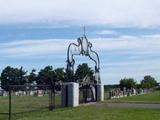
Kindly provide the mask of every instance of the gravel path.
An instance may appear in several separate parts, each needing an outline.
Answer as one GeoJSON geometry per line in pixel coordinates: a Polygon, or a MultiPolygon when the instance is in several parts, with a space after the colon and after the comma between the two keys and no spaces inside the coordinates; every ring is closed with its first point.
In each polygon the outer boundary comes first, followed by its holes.
{"type": "Polygon", "coordinates": [[[140,108],[145,108],[156,109],[160,109],[160,104],[149,104],[135,103],[108,103],[107,105],[111,107],[127,107],[140,108]]]}

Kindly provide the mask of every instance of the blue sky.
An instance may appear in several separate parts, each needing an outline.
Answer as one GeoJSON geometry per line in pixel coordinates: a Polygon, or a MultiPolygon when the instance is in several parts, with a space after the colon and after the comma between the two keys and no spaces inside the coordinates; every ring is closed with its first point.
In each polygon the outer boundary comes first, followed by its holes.
{"type": "MultiPolygon", "coordinates": [[[[66,52],[69,42],[77,42],[76,39],[83,35],[83,26],[86,25],[86,34],[90,42],[93,42],[93,49],[99,53],[101,64],[101,79],[104,84],[117,84],[121,78],[128,77],[136,78],[137,82],[143,79],[143,75],[151,75],[157,79],[160,83],[160,6],[160,2],[157,0],[111,0],[113,1],[105,0],[87,0],[89,1],[81,0],[76,1],[74,0],[59,0],[55,1],[51,0],[4,0],[0,0],[0,50],[0,70],[9,65],[16,67],[24,66],[24,69],[29,71],[33,68],[40,69],[47,65],[53,65],[54,68],[59,67],[66,67],[66,52]]],[[[87,58],[77,56],[76,59],[77,60],[76,65],[87,61],[92,68],[94,64],[87,58]]]]}

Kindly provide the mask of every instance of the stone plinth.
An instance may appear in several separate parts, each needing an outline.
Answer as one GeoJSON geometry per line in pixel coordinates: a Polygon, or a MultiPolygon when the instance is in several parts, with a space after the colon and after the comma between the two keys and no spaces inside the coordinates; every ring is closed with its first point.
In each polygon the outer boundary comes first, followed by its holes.
{"type": "Polygon", "coordinates": [[[70,82],[68,83],[63,83],[62,88],[62,92],[61,101],[62,107],[72,107],[79,106],[79,84],[78,83],[70,82]]]}
{"type": "Polygon", "coordinates": [[[104,85],[99,84],[98,86],[97,84],[97,101],[104,101],[104,85]]]}

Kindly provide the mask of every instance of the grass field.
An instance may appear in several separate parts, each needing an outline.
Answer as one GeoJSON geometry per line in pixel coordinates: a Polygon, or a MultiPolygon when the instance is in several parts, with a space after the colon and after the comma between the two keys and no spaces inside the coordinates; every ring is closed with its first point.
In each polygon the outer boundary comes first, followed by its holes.
{"type": "MultiPolygon", "coordinates": [[[[48,96],[43,97],[25,96],[18,97],[14,96],[12,101],[14,104],[12,109],[16,112],[24,112],[26,113],[16,114],[12,115],[13,120],[98,120],[148,120],[160,120],[160,109],[153,109],[133,108],[114,107],[110,107],[106,104],[109,102],[138,102],[155,103],[159,103],[160,101],[160,91],[157,91],[150,94],[143,95],[137,96],[133,96],[124,98],[109,100],[105,100],[105,102],[93,104],[93,105],[82,106],[74,108],[59,108],[55,109],[52,111],[48,111],[48,109],[39,109],[40,111],[29,112],[25,112],[25,111],[35,109],[37,106],[37,110],[40,106],[44,107],[47,106],[48,100],[48,96]]],[[[8,102],[7,97],[0,97],[0,112],[3,112],[8,110],[8,102]]],[[[8,116],[6,115],[1,115],[0,113],[0,120],[8,120],[8,116]]],[[[60,97],[56,97],[56,103],[60,105],[60,97]]],[[[105,93],[105,97],[108,98],[108,93],[105,93]]]]}
{"type": "Polygon", "coordinates": [[[107,107],[107,104],[106,106],[99,104],[87,106],[83,106],[75,108],[70,108],[56,109],[55,111],[49,112],[39,112],[28,114],[21,116],[20,115],[18,120],[160,120],[160,109],[139,109],[127,108],[123,108],[107,107]]]}
{"type": "Polygon", "coordinates": [[[160,103],[160,91],[156,91],[154,92],[142,95],[134,96],[127,97],[116,99],[109,100],[106,102],[127,102],[142,103],[160,103]]]}
{"type": "MultiPolygon", "coordinates": [[[[12,96],[12,101],[11,99],[12,105],[12,110],[13,118],[17,116],[19,116],[19,114],[25,115],[25,113],[31,113],[37,111],[48,111],[49,109],[48,107],[50,102],[49,101],[49,95],[46,95],[41,97],[33,96],[12,96]]],[[[4,97],[0,96],[0,120],[8,120],[8,115],[4,113],[8,113],[9,111],[9,97],[4,97]]],[[[56,107],[60,107],[61,103],[60,96],[60,94],[56,94],[56,98],[55,103],[56,103],[56,107]]]]}
{"type": "MultiPolygon", "coordinates": [[[[23,112],[28,111],[36,110],[38,109],[47,107],[49,104],[49,96],[38,97],[32,96],[12,96],[12,112],[15,113],[23,112]]],[[[4,113],[8,112],[8,107],[9,107],[8,103],[9,103],[8,97],[0,97],[0,113],[4,113]]],[[[60,106],[61,103],[60,98],[61,97],[56,97],[56,106],[60,106]]]]}

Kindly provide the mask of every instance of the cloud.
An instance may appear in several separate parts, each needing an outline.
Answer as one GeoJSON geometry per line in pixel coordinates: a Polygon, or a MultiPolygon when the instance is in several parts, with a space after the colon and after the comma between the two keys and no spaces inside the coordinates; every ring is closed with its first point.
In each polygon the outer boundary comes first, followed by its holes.
{"type": "MultiPolygon", "coordinates": [[[[101,52],[108,51],[108,55],[111,53],[124,55],[131,54],[140,55],[155,54],[159,54],[160,48],[160,43],[159,38],[160,40],[160,35],[148,35],[146,36],[142,36],[138,37],[132,36],[122,36],[115,38],[96,38],[92,39],[88,38],[89,40],[93,45],[93,50],[96,50],[101,52]]],[[[55,53],[65,53],[67,50],[68,45],[72,42],[78,43],[77,42],[77,40],[71,39],[48,39],[44,40],[27,40],[15,41],[3,43],[0,44],[0,50],[1,48],[0,54],[6,54],[15,56],[20,55],[39,55],[43,55],[55,53]]]]}
{"type": "MultiPolygon", "coordinates": [[[[148,74],[152,75],[158,79],[160,72],[160,63],[159,65],[160,57],[160,43],[159,38],[160,40],[160,35],[150,35],[137,37],[133,36],[123,36],[115,38],[96,38],[92,39],[88,38],[89,41],[93,43],[93,49],[99,53],[101,64],[101,70],[102,80],[104,84],[113,83],[118,83],[119,80],[124,77],[132,77],[138,80],[142,79],[144,75],[148,74]]],[[[8,65],[7,61],[12,65],[18,65],[20,64],[26,66],[33,66],[39,69],[40,66],[44,66],[50,64],[57,66],[65,67],[66,54],[68,45],[72,42],[77,43],[77,39],[47,39],[43,40],[29,40],[15,41],[3,43],[0,44],[0,49],[1,49],[0,53],[1,59],[0,58],[1,63],[0,66],[4,66],[4,63],[8,65]],[[35,57],[37,59],[31,59],[35,57]],[[40,59],[41,61],[36,62],[40,59]]],[[[76,63],[82,62],[84,58],[78,58],[76,63]]],[[[84,61],[86,60],[88,59],[84,59],[84,61]]]]}
{"type": "MultiPolygon", "coordinates": [[[[104,83],[109,84],[116,83],[118,84],[120,79],[125,78],[125,77],[130,78],[130,77],[135,79],[138,83],[142,80],[145,75],[150,75],[154,77],[155,77],[156,80],[160,82],[160,78],[159,80],[160,74],[159,70],[160,72],[159,66],[160,68],[160,64],[159,62],[160,58],[145,58],[142,56],[141,58],[129,60],[130,59],[125,58],[122,60],[120,59],[116,61],[109,61],[105,60],[105,62],[102,62],[101,71],[101,75],[104,83]]],[[[121,56],[124,57],[126,56],[121,56]]]]}
{"type": "Polygon", "coordinates": [[[127,52],[127,50],[133,50],[131,51],[135,52],[135,50],[137,50],[145,52],[153,52],[153,51],[157,53],[157,51],[158,53],[160,49],[159,45],[160,47],[160,40],[159,42],[160,36],[156,35],[148,35],[146,36],[142,36],[138,37],[132,36],[121,36],[117,38],[103,38],[91,39],[93,40],[93,44],[95,44],[95,48],[98,50],[108,50],[112,51],[116,50],[120,51],[118,50],[124,50],[122,51],[126,50],[125,52],[127,52]]]}
{"type": "Polygon", "coordinates": [[[116,35],[118,33],[116,31],[110,30],[101,30],[103,31],[99,31],[95,32],[96,34],[103,35],[116,35]]]}
{"type": "Polygon", "coordinates": [[[59,23],[60,26],[62,23],[67,24],[86,25],[93,24],[103,25],[128,26],[146,27],[151,26],[156,26],[156,27],[160,25],[160,4],[159,0],[151,0],[153,1],[147,0],[112,0],[113,1],[107,0],[77,0],[79,1],[71,0],[60,0],[56,1],[50,0],[15,0],[0,0],[0,9],[1,7],[0,16],[0,23],[2,24],[7,23],[5,24],[12,23],[59,23]]]}
{"type": "Polygon", "coordinates": [[[53,39],[50,39],[46,40],[31,40],[15,41],[7,43],[2,43],[0,46],[0,50],[1,48],[0,54],[2,54],[6,56],[8,55],[8,57],[14,57],[29,56],[40,55],[44,55],[53,54],[59,52],[57,53],[61,53],[65,52],[66,49],[67,51],[67,47],[70,41],[71,40],[64,41],[66,40],[60,39],[61,40],[53,39]]]}

